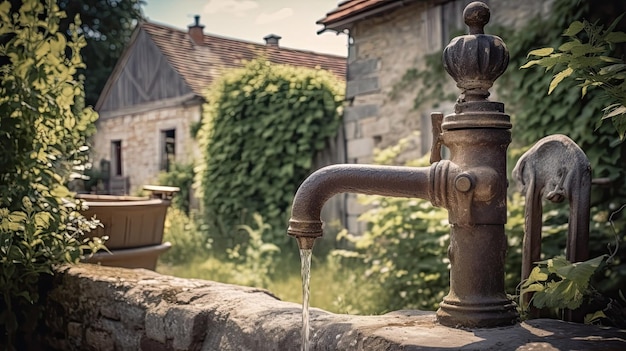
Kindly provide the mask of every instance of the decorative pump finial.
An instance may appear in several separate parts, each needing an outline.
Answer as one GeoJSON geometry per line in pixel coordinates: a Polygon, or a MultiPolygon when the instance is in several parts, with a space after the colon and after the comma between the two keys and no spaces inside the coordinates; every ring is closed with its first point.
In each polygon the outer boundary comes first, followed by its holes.
{"type": "Polygon", "coordinates": [[[472,101],[485,101],[489,95],[489,90],[495,81],[507,68],[509,57],[508,50],[502,39],[496,36],[484,34],[484,27],[490,20],[490,11],[487,5],[481,2],[473,2],[465,7],[463,14],[465,22],[469,28],[469,34],[454,38],[443,51],[443,58],[444,68],[456,82],[462,93],[459,97],[459,102],[472,101]]]}

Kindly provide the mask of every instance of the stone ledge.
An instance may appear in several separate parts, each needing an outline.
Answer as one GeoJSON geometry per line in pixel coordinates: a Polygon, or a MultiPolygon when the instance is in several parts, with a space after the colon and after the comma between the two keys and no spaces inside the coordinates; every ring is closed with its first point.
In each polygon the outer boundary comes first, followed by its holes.
{"type": "MultiPolygon", "coordinates": [[[[58,269],[53,289],[47,299],[46,321],[49,345],[56,350],[300,350],[301,311],[299,304],[280,301],[266,290],[199,280],[190,280],[171,277],[140,269],[134,270],[82,264],[58,269]]],[[[317,309],[311,309],[311,328],[312,350],[532,350],[540,348],[544,350],[626,350],[626,330],[588,326],[555,320],[539,319],[504,328],[464,330],[449,328],[438,325],[432,312],[399,311],[380,316],[355,316],[334,314],[317,309]]]]}

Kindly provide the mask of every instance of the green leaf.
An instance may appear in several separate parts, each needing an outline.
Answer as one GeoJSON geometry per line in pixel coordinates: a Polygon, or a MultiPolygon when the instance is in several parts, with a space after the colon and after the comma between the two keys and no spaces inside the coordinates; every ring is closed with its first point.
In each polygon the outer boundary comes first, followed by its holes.
{"type": "Polygon", "coordinates": [[[582,22],[578,21],[573,21],[568,28],[564,31],[563,36],[568,36],[572,37],[576,35],[581,31],[584,29],[584,25],[582,22]]]}
{"type": "Polygon", "coordinates": [[[534,267],[531,272],[527,280],[524,284],[523,287],[532,285],[533,283],[540,282],[545,282],[548,278],[548,274],[547,274],[543,272],[542,271],[540,267],[534,267]]]}
{"type": "Polygon", "coordinates": [[[581,45],[581,43],[578,39],[574,39],[574,40],[567,42],[561,45],[558,49],[561,51],[570,51],[571,49],[581,45]]]}
{"type": "Polygon", "coordinates": [[[542,284],[538,283],[533,283],[526,287],[523,287],[521,292],[524,293],[536,292],[545,290],[544,289],[544,287],[542,284]]]}
{"type": "Polygon", "coordinates": [[[530,55],[543,57],[548,56],[554,52],[554,48],[549,47],[547,48],[536,49],[531,51],[527,54],[527,58],[531,56],[530,55]]]}
{"type": "Polygon", "coordinates": [[[626,69],[626,64],[622,63],[618,64],[615,64],[607,66],[601,68],[599,72],[600,75],[613,75],[616,73],[626,69]]]}
{"type": "Polygon", "coordinates": [[[573,69],[569,67],[564,70],[556,74],[550,84],[548,94],[549,96],[553,91],[564,78],[568,77],[573,73],[573,69]]]}
{"type": "Polygon", "coordinates": [[[584,318],[584,324],[591,324],[598,320],[605,318],[607,318],[606,314],[601,310],[595,312],[586,314],[584,318]]]}
{"type": "Polygon", "coordinates": [[[608,106],[604,109],[605,113],[605,115],[601,118],[604,119],[608,119],[622,114],[626,114],[626,106],[616,104],[608,106]]]}
{"type": "Polygon", "coordinates": [[[531,66],[539,64],[542,61],[538,60],[532,60],[530,61],[529,61],[525,64],[520,67],[520,69],[523,69],[531,67],[531,66]]]}
{"type": "Polygon", "coordinates": [[[626,33],[622,32],[611,32],[606,35],[604,39],[608,42],[613,44],[618,43],[626,42],[626,33]]]}

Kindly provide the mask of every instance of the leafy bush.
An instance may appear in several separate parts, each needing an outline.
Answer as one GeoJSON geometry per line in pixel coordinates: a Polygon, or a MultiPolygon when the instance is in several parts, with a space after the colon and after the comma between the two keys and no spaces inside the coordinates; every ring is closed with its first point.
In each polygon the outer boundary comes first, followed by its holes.
{"type": "Polygon", "coordinates": [[[179,209],[183,210],[187,214],[189,214],[190,210],[191,190],[193,185],[194,175],[194,167],[193,163],[173,163],[168,172],[161,172],[158,176],[158,183],[161,185],[177,187],[181,190],[173,196],[172,204],[179,209]]]}
{"type": "Polygon", "coordinates": [[[267,288],[275,270],[275,257],[280,251],[279,247],[263,240],[264,232],[271,229],[270,225],[264,222],[263,218],[256,212],[253,216],[256,228],[246,225],[239,226],[248,234],[248,242],[244,245],[237,245],[232,249],[227,250],[229,258],[235,263],[238,268],[235,272],[235,279],[239,284],[267,288]]]}
{"type": "Polygon", "coordinates": [[[26,345],[15,339],[18,327],[26,338],[20,341],[29,342],[39,314],[36,304],[40,296],[39,282],[43,275],[52,274],[56,264],[77,262],[86,248],[95,251],[102,242],[83,239],[83,234],[98,224],[82,217],[79,212],[81,206],[64,185],[73,171],[86,161],[86,141],[94,129],[92,125],[97,116],[91,108],[85,108],[82,81],[74,78],[77,69],[83,67],[79,51],[86,44],[73,25],[69,39],[58,31],[59,19],[64,16],[54,1],[26,0],[20,9],[11,9],[11,2],[0,2],[0,61],[5,62],[0,68],[0,205],[0,316],[0,323],[5,331],[0,337],[0,343],[9,349],[13,347],[22,348],[26,345]]]}
{"type": "Polygon", "coordinates": [[[548,18],[534,18],[521,30],[512,31],[503,28],[497,30],[506,42],[511,54],[509,68],[499,81],[498,94],[505,103],[514,123],[513,135],[515,147],[531,145],[547,135],[560,133],[567,135],[585,151],[591,163],[594,178],[606,178],[611,182],[603,187],[594,186],[592,190],[592,205],[600,205],[605,209],[618,208],[626,197],[626,183],[619,181],[626,176],[626,143],[620,143],[619,136],[609,122],[597,126],[607,102],[599,89],[590,89],[587,94],[581,97],[580,89],[573,80],[562,80],[559,87],[547,95],[553,76],[546,73],[544,69],[519,69],[527,63],[527,54],[535,49],[543,47],[561,47],[569,39],[561,34],[573,22],[581,18],[592,18],[598,15],[593,12],[600,9],[591,5],[591,1],[584,1],[577,3],[566,0],[555,0],[548,18]]]}
{"type": "Polygon", "coordinates": [[[330,72],[272,64],[262,59],[249,62],[245,67],[228,72],[212,86],[208,94],[203,119],[203,124],[198,137],[204,156],[198,176],[200,182],[205,215],[219,231],[221,236],[216,238],[217,248],[231,248],[235,245],[246,241],[244,232],[237,238],[237,225],[251,222],[252,213],[259,213],[274,230],[264,232],[264,240],[282,245],[289,240],[284,231],[291,202],[297,187],[311,171],[313,158],[316,153],[324,148],[326,141],[337,133],[340,122],[339,107],[343,99],[343,86],[330,72]]]}
{"type": "Polygon", "coordinates": [[[626,42],[626,33],[613,30],[623,16],[618,17],[605,31],[602,25],[585,21],[573,21],[563,35],[570,40],[565,42],[556,49],[550,47],[538,49],[529,52],[528,56],[536,56],[520,68],[526,68],[536,65],[543,67],[546,71],[559,70],[554,76],[549,86],[548,95],[566,78],[571,77],[580,82],[581,91],[584,98],[589,87],[601,87],[605,92],[610,104],[603,109],[604,113],[602,120],[596,123],[600,124],[604,119],[611,119],[621,139],[624,139],[626,131],[626,64],[623,59],[611,56],[615,52],[616,44],[626,42]]]}
{"type": "MultiPolygon", "coordinates": [[[[617,226],[618,232],[614,233],[607,218],[623,205],[626,198],[626,184],[623,180],[626,174],[626,143],[620,142],[619,135],[610,123],[597,124],[603,119],[605,107],[610,103],[600,89],[590,89],[582,97],[580,83],[585,84],[585,80],[561,79],[562,74],[554,83],[555,77],[543,69],[518,69],[528,63],[528,53],[540,48],[552,47],[564,49],[563,55],[557,57],[566,58],[578,39],[583,46],[573,51],[581,53],[581,60],[594,65],[599,62],[593,55],[607,56],[610,52],[608,42],[582,43],[587,40],[581,31],[574,34],[577,25],[570,31],[566,30],[580,19],[596,19],[602,23],[611,23],[617,11],[611,11],[611,6],[624,7],[618,2],[607,3],[607,8],[601,9],[588,0],[577,3],[565,0],[555,0],[548,18],[535,18],[522,30],[511,31],[504,29],[497,30],[505,40],[511,53],[509,68],[500,80],[498,94],[506,104],[514,122],[513,138],[515,146],[530,145],[547,135],[559,133],[568,135],[585,151],[592,165],[593,177],[608,180],[605,185],[592,185],[592,218],[590,240],[590,257],[608,254],[606,245],[615,241],[615,235],[620,242],[626,240],[626,226],[617,226]],[[590,48],[597,44],[604,47],[602,52],[590,48]],[[583,48],[592,50],[583,54],[583,48]],[[557,82],[560,88],[550,89],[555,87],[557,82]],[[564,29],[568,35],[563,36],[564,29]]],[[[621,249],[616,255],[611,264],[604,267],[603,278],[596,282],[599,290],[617,299],[619,293],[618,289],[626,284],[626,250],[621,249]]],[[[554,216],[555,223],[567,223],[567,209],[554,216]]],[[[552,66],[558,71],[567,68],[567,59],[560,65],[552,66]]],[[[625,220],[623,212],[612,218],[617,221],[625,220]]],[[[588,68],[576,67],[585,73],[588,68]]],[[[576,77],[584,78],[584,74],[576,77]]]]}
{"type": "Polygon", "coordinates": [[[539,308],[547,307],[573,310],[582,306],[584,295],[589,295],[589,290],[594,289],[589,285],[590,279],[605,258],[606,260],[606,254],[580,263],[572,263],[566,260],[564,256],[558,256],[544,261],[538,262],[538,266],[534,267],[528,278],[521,286],[521,293],[527,293],[534,292],[532,299],[533,305],[539,308]]]}
{"type": "Polygon", "coordinates": [[[164,236],[163,240],[171,243],[172,247],[159,258],[159,262],[170,265],[180,265],[207,258],[208,257],[211,246],[203,227],[196,218],[196,213],[192,211],[189,215],[183,210],[175,205],[168,208],[164,226],[164,236]]]}
{"type": "Polygon", "coordinates": [[[207,239],[205,227],[199,224],[192,211],[191,217],[187,217],[180,209],[170,208],[166,219],[164,237],[164,241],[169,241],[173,244],[171,249],[161,256],[159,270],[167,274],[175,274],[186,277],[208,279],[235,284],[267,288],[274,277],[274,270],[279,266],[276,257],[280,250],[276,245],[263,241],[264,232],[271,228],[258,213],[254,215],[255,226],[244,225],[240,227],[248,234],[247,241],[227,250],[227,257],[220,257],[209,250],[212,244],[211,239],[207,239]]]}

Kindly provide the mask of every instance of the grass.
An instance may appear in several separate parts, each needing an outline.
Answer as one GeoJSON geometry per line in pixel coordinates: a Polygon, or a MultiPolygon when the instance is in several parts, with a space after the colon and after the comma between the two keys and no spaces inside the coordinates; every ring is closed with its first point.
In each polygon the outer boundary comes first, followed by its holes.
{"type": "MultiPolygon", "coordinates": [[[[376,289],[367,280],[360,269],[353,267],[343,267],[334,259],[321,260],[314,257],[311,268],[310,301],[311,306],[335,313],[354,314],[373,314],[380,313],[380,307],[373,304],[376,300],[372,295],[376,294],[376,289]]],[[[204,259],[196,259],[189,263],[171,265],[160,262],[157,267],[157,272],[178,277],[217,281],[232,284],[243,285],[237,275],[238,267],[231,262],[225,262],[215,258],[208,258],[204,259]]],[[[284,258],[277,266],[285,268],[275,273],[265,288],[284,301],[302,303],[302,282],[300,274],[300,262],[294,258],[284,258]]]]}
{"type": "MultiPolygon", "coordinates": [[[[254,218],[256,223],[246,229],[249,239],[245,248],[226,252],[220,259],[210,253],[213,248],[206,244],[208,235],[197,222],[195,212],[190,215],[173,207],[168,210],[164,230],[164,240],[173,243],[172,249],[161,256],[157,268],[158,273],[184,278],[209,280],[232,284],[264,288],[270,291],[282,300],[297,303],[302,303],[302,287],[300,271],[300,261],[295,244],[292,252],[282,252],[263,240],[263,231],[269,228],[259,216],[254,218]]],[[[348,259],[341,260],[328,253],[333,249],[320,244],[316,246],[312,257],[310,293],[310,305],[334,313],[363,314],[376,314],[386,311],[380,306],[385,296],[374,282],[369,281],[364,273],[365,268],[348,259]]]]}

